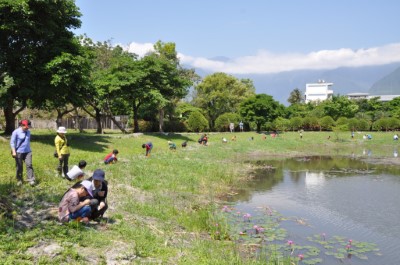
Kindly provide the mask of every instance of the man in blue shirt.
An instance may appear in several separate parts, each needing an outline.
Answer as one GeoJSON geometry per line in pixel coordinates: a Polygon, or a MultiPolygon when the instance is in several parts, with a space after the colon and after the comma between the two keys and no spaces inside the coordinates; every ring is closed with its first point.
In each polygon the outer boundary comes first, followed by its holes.
{"type": "Polygon", "coordinates": [[[23,170],[23,162],[25,162],[27,173],[27,180],[31,186],[35,186],[35,177],[33,168],[32,163],[32,154],[30,146],[30,142],[31,136],[29,129],[30,123],[28,120],[21,120],[19,128],[15,129],[12,134],[10,141],[11,153],[15,159],[16,163],[16,172],[17,184],[18,186],[22,185],[23,177],[22,178],[23,170]]]}

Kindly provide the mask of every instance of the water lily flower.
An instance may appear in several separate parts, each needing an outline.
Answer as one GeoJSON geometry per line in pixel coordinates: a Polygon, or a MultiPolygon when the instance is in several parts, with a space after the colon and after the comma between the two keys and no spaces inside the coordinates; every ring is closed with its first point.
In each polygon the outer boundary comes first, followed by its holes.
{"type": "Polygon", "coordinates": [[[346,249],[348,252],[351,251],[351,245],[348,244],[346,247],[346,249]]]}
{"type": "Polygon", "coordinates": [[[304,256],[303,254],[299,254],[298,256],[299,260],[303,260],[304,256]]]}
{"type": "Polygon", "coordinates": [[[247,213],[243,215],[243,217],[244,221],[250,221],[251,214],[247,213]]]}
{"type": "Polygon", "coordinates": [[[290,247],[291,246],[293,245],[293,241],[292,240],[288,240],[287,243],[290,247]]]}
{"type": "Polygon", "coordinates": [[[352,245],[352,239],[349,239],[349,245],[352,245]]]}
{"type": "Polygon", "coordinates": [[[230,212],[231,211],[229,207],[225,205],[224,207],[223,205],[222,211],[225,212],[230,212]]]}
{"type": "Polygon", "coordinates": [[[326,235],[327,234],[323,233],[321,235],[324,241],[326,240],[326,235]]]}

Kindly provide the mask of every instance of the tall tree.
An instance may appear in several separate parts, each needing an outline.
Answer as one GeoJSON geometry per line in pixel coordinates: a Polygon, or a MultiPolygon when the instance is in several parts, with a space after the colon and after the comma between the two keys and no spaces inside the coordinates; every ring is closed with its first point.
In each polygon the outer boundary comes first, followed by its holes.
{"type": "Polygon", "coordinates": [[[200,84],[195,87],[197,93],[194,99],[194,104],[199,107],[206,110],[209,118],[210,126],[213,130],[216,118],[222,114],[228,112],[237,112],[239,108],[240,103],[255,94],[255,89],[251,80],[247,79],[238,80],[237,78],[223,73],[215,73],[204,78],[204,79],[200,84]]]}
{"type": "Polygon", "coordinates": [[[257,127],[257,131],[261,131],[261,126],[268,122],[272,122],[278,117],[282,115],[285,107],[278,102],[274,100],[272,96],[264,94],[259,94],[249,98],[240,104],[240,113],[246,122],[254,122],[257,127]]]}
{"type": "Polygon", "coordinates": [[[154,89],[157,91],[153,91],[154,99],[158,107],[159,115],[159,131],[163,132],[164,115],[165,109],[168,105],[173,105],[188,94],[189,87],[193,85],[194,81],[198,78],[193,69],[186,69],[181,66],[176,52],[175,43],[170,42],[166,43],[159,41],[154,46],[155,52],[151,56],[157,56],[159,60],[160,72],[154,83],[154,89]]]}
{"type": "Polygon", "coordinates": [[[64,56],[63,53],[75,56],[80,52],[71,30],[80,27],[81,23],[79,19],[81,15],[74,0],[55,1],[51,0],[1,0],[0,5],[0,75],[5,73],[14,80],[14,84],[1,95],[0,101],[3,108],[6,120],[6,133],[10,134],[14,128],[14,121],[16,114],[27,106],[28,99],[36,106],[41,106],[46,99],[64,91],[59,92],[51,86],[53,70],[50,65],[52,61],[64,56]]]}
{"type": "Polygon", "coordinates": [[[290,94],[290,95],[287,101],[292,105],[294,104],[298,104],[302,102],[303,101],[303,97],[299,89],[297,88],[295,88],[290,94]]]}

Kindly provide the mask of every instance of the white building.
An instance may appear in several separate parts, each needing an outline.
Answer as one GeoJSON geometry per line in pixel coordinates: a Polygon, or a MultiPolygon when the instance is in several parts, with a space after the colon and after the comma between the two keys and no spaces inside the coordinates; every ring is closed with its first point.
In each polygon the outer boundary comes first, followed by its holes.
{"type": "Polygon", "coordinates": [[[333,90],[330,89],[333,84],[334,83],[328,83],[323,80],[319,80],[318,83],[310,83],[306,84],[305,99],[305,103],[307,103],[313,101],[322,101],[331,98],[333,94],[333,90]]]}
{"type": "Polygon", "coordinates": [[[378,98],[378,101],[385,102],[391,101],[392,100],[397,97],[400,97],[400,95],[369,95],[369,93],[350,93],[346,95],[349,99],[356,100],[361,99],[365,99],[369,100],[374,98],[378,98]]]}

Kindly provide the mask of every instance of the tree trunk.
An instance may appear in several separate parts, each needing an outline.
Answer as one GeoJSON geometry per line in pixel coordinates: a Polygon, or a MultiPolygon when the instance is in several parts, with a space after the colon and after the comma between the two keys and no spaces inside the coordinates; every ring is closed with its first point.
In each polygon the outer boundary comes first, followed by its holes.
{"type": "Polygon", "coordinates": [[[109,116],[110,118],[119,129],[125,134],[127,133],[124,127],[122,126],[121,125],[118,121],[116,121],[115,117],[112,115],[109,116]]]}
{"type": "Polygon", "coordinates": [[[139,132],[138,113],[138,111],[140,103],[136,104],[135,100],[134,102],[133,100],[133,111],[134,127],[134,132],[137,133],[139,132]]]}
{"type": "Polygon", "coordinates": [[[57,128],[61,126],[62,126],[62,121],[63,113],[59,110],[57,108],[57,113],[56,124],[57,128]]]}
{"type": "Polygon", "coordinates": [[[164,117],[164,109],[162,108],[160,109],[159,110],[159,132],[162,133],[163,133],[164,117]]]}
{"type": "Polygon", "coordinates": [[[16,116],[13,112],[13,102],[12,99],[10,103],[10,101],[8,101],[6,106],[3,109],[5,117],[6,125],[5,130],[5,134],[7,135],[11,135],[15,128],[15,116],[16,116]]]}
{"type": "Polygon", "coordinates": [[[15,129],[15,119],[16,115],[24,109],[25,109],[26,105],[27,104],[23,104],[16,112],[13,112],[14,106],[14,100],[11,98],[7,100],[4,108],[3,109],[5,117],[6,124],[5,133],[7,135],[11,135],[12,133],[15,129]]]}
{"type": "Polygon", "coordinates": [[[103,134],[103,131],[101,122],[101,118],[102,116],[99,110],[97,109],[95,109],[95,118],[97,125],[97,129],[96,133],[99,134],[103,134]]]}

